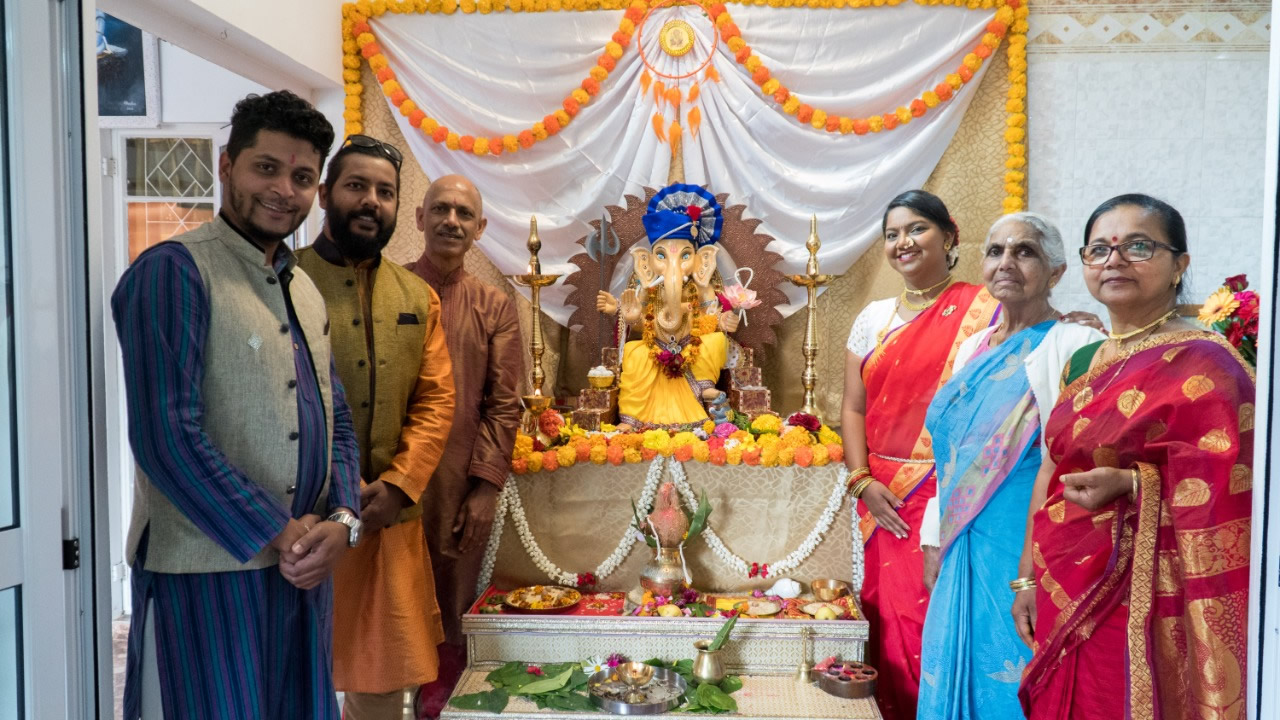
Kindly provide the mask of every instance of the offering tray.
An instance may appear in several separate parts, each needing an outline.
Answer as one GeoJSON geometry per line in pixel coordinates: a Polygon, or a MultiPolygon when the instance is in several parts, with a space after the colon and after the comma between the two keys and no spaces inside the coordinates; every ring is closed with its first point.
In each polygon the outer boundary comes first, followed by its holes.
{"type": "Polygon", "coordinates": [[[681,697],[687,688],[687,684],[679,674],[665,668],[655,668],[652,677],[647,684],[637,689],[646,695],[644,702],[627,702],[626,697],[630,689],[617,675],[615,669],[605,669],[592,675],[588,681],[589,696],[593,704],[610,713],[622,715],[653,715],[662,713],[679,706],[681,697]]]}

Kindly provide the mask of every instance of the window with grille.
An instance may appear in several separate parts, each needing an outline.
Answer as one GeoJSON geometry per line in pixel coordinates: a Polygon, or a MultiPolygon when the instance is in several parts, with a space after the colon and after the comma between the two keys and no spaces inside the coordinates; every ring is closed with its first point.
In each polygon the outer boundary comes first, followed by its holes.
{"type": "Polygon", "coordinates": [[[125,193],[130,262],[147,248],[213,220],[215,188],[214,142],[208,137],[127,137],[125,141],[125,193]]]}

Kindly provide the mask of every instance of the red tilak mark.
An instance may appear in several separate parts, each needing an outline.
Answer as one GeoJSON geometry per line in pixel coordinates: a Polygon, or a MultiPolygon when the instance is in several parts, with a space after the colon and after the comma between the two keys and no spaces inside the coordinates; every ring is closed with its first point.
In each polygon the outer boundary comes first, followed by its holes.
{"type": "Polygon", "coordinates": [[[296,156],[293,154],[291,154],[290,159],[289,161],[291,165],[296,163],[296,156]]]}
{"type": "Polygon", "coordinates": [[[1119,240],[1118,236],[1113,236],[1112,238],[1112,242],[1118,244],[1119,240]]]}

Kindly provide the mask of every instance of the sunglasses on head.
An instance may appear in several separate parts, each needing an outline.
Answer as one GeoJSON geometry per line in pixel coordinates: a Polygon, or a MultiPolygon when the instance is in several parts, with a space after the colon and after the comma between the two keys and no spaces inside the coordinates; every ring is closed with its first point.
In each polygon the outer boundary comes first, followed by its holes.
{"type": "Polygon", "coordinates": [[[403,159],[403,155],[398,149],[393,146],[366,135],[360,134],[354,134],[347,137],[344,146],[351,145],[359,147],[376,149],[382,153],[395,167],[398,173],[400,171],[403,159]]]}

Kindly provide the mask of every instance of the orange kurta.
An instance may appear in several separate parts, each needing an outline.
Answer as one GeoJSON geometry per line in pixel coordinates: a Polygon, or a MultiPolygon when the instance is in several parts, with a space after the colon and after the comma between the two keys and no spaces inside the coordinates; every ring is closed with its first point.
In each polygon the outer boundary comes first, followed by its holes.
{"type": "Polygon", "coordinates": [[[347,383],[347,400],[357,421],[363,480],[379,479],[398,488],[417,503],[403,510],[397,523],[383,530],[367,529],[358,547],[347,550],[334,573],[334,687],[344,692],[383,693],[431,682],[436,678],[439,665],[436,647],[444,638],[429,553],[424,538],[421,497],[441,458],[453,415],[454,401],[452,370],[440,317],[440,299],[423,281],[391,263],[374,262],[357,267],[343,266],[332,243],[323,236],[301,259],[329,304],[334,360],[347,383]],[[394,442],[381,441],[387,422],[397,423],[400,432],[394,442]],[[411,314],[421,323],[422,341],[417,345],[417,323],[409,323],[411,314]]]}

